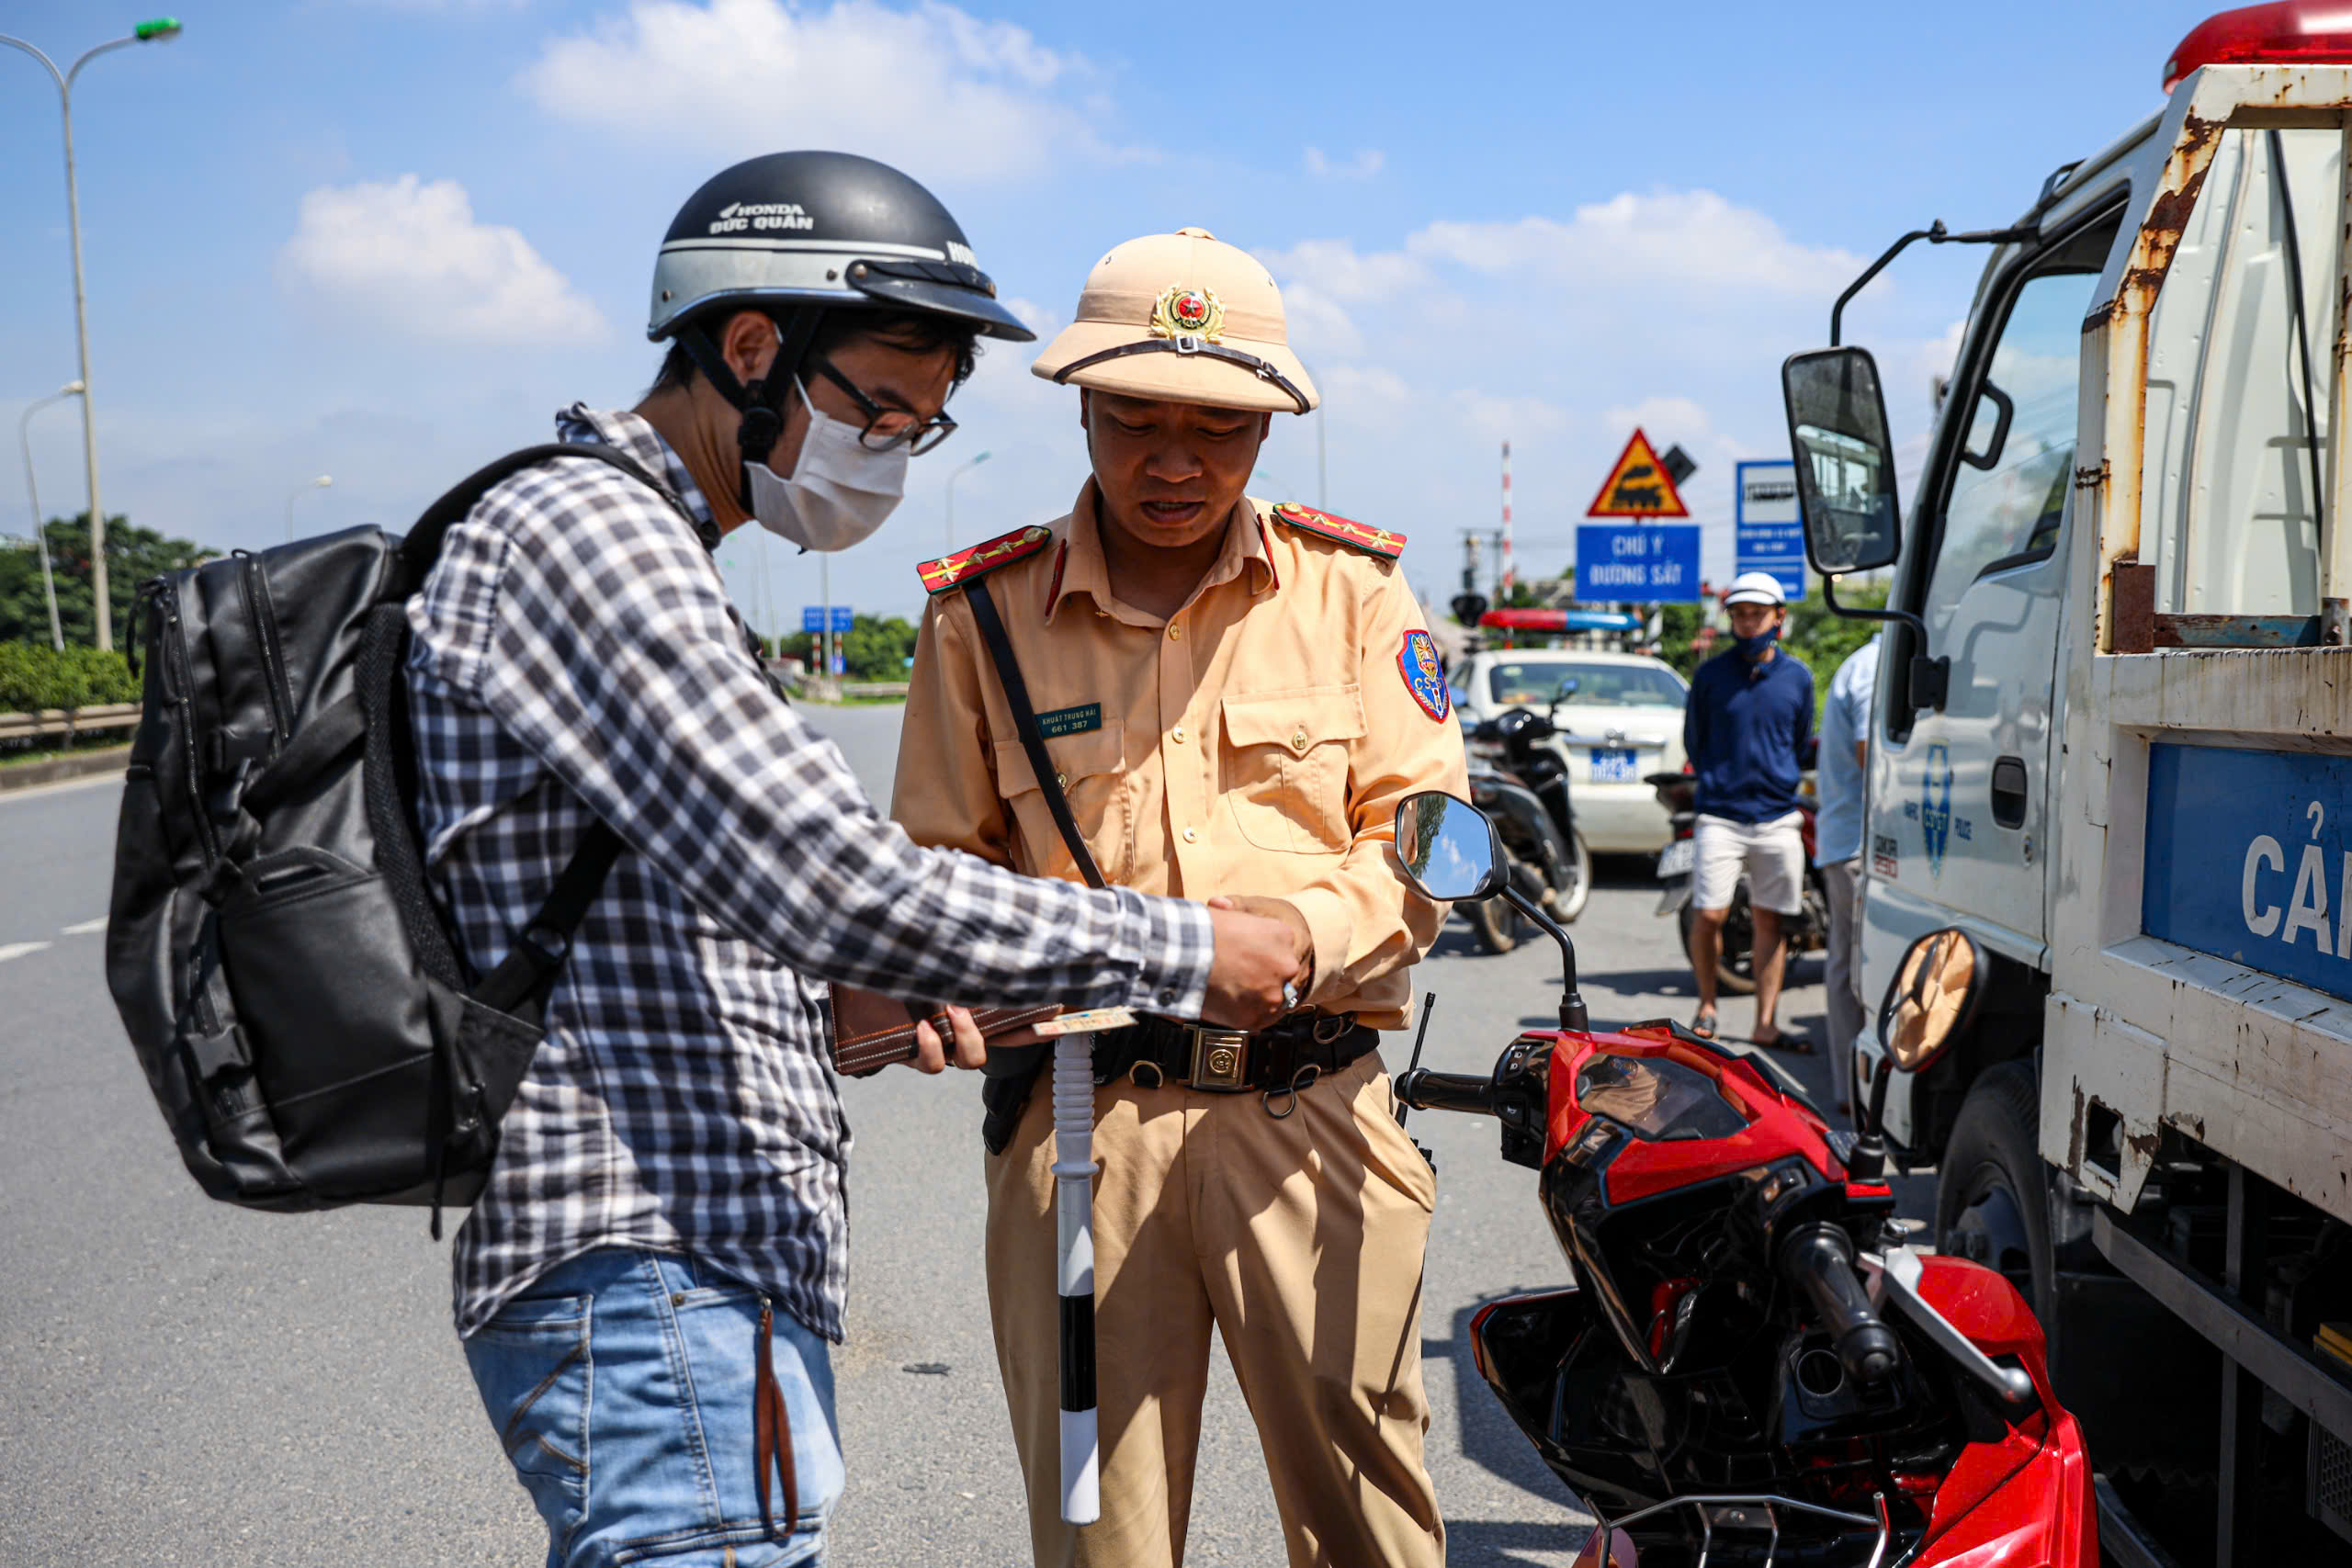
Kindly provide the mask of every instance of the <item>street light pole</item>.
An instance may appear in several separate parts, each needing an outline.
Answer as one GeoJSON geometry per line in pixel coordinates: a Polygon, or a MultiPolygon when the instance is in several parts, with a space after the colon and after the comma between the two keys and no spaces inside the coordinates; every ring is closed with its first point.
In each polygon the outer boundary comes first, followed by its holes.
{"type": "Polygon", "coordinates": [[[35,537],[39,547],[53,647],[61,652],[64,647],[55,592],[51,561],[46,542],[44,520],[39,496],[28,435],[29,423],[34,414],[49,405],[83,394],[84,387],[80,380],[67,383],[58,392],[29,404],[20,419],[20,444],[32,513],[35,537]]]}
{"type": "Polygon", "coordinates": [[[957,547],[953,519],[953,505],[956,481],[965,473],[987,461],[992,454],[984,449],[951,473],[946,481],[945,517],[945,552],[952,554],[957,547]]]}
{"type": "Polygon", "coordinates": [[[322,475],[298,487],[288,496],[286,506],[286,541],[290,544],[294,538],[294,503],[299,497],[311,490],[329,488],[334,482],[332,475],[322,475]]]}
{"type": "Polygon", "coordinates": [[[91,565],[96,647],[110,650],[113,640],[93,404],[88,389],[91,379],[86,321],[86,301],[71,113],[71,91],[81,70],[98,55],[133,44],[169,39],[182,31],[177,20],[166,17],[139,23],[132,34],[89,49],[64,73],[39,48],[21,39],[0,34],[0,41],[31,55],[48,70],[60,91],[79,354],[90,521],[91,565]]]}

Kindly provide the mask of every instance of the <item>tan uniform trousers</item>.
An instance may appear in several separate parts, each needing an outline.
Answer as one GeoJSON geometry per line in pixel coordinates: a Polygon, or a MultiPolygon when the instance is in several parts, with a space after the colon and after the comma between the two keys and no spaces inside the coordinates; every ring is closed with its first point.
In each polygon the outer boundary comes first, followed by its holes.
{"type": "Polygon", "coordinates": [[[1443,1562],[1443,1528],[1421,1455],[1429,1416],[1420,1368],[1420,1283],[1435,1178],[1396,1119],[1388,1078],[1374,1052],[1301,1093],[1295,1111],[1277,1120],[1258,1093],[1222,1095],[1118,1082],[1096,1090],[1094,1237],[1102,1516],[1098,1524],[1075,1529],[1059,1519],[1058,1348],[1050,1093],[1042,1078],[1007,1152],[989,1158],[988,1278],[999,1358],[1026,1481],[1035,1562],[1042,1568],[1174,1568],[1182,1562],[1213,1324],[1222,1337],[1264,1450],[1292,1568],[1433,1568],[1443,1562]]]}

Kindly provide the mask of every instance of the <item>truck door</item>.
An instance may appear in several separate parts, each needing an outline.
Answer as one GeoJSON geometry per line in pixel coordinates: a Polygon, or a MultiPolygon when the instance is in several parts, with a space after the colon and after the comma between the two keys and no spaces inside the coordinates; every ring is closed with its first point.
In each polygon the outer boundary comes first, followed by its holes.
{"type": "Polygon", "coordinates": [[[1901,699],[1912,637],[1899,631],[1882,667],[1881,733],[1871,765],[1871,886],[1867,905],[1869,972],[1884,974],[1912,938],[1961,915],[1996,945],[2037,967],[2043,957],[2052,697],[2078,420],[2081,324],[2120,222],[2111,212],[2022,255],[1995,285],[1953,382],[1954,392],[1917,502],[1920,547],[1904,563],[1900,602],[1916,606],[1928,629],[1928,653],[1950,660],[1946,704],[1913,711],[1901,699]]]}

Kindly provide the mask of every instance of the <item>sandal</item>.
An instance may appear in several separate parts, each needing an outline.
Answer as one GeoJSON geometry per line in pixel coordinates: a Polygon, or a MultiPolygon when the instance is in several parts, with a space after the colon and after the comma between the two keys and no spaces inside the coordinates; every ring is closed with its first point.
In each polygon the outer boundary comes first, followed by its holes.
{"type": "Polygon", "coordinates": [[[1777,1029],[1770,1040],[1751,1037],[1752,1043],[1768,1050],[1782,1050],[1796,1055],[1812,1055],[1815,1054],[1815,1047],[1811,1038],[1804,1033],[1783,1032],[1777,1029]]]}
{"type": "Polygon", "coordinates": [[[1712,1010],[1702,1010],[1693,1019],[1690,1026],[1690,1032],[1703,1039],[1714,1039],[1716,1034],[1716,1015],[1712,1010]]]}

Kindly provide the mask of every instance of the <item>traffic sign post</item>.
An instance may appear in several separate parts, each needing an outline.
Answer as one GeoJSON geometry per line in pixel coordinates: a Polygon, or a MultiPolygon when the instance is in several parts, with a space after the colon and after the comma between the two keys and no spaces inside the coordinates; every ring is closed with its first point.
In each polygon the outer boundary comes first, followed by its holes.
{"type": "Polygon", "coordinates": [[[1577,594],[1585,602],[1697,603],[1702,597],[1700,525],[1688,523],[1610,523],[1581,524],[1577,530],[1577,594]]]}
{"type": "Polygon", "coordinates": [[[1792,603],[1805,597],[1804,545],[1793,461],[1787,459],[1740,462],[1735,466],[1736,571],[1763,571],[1774,576],[1792,603]]]}
{"type": "Polygon", "coordinates": [[[854,612],[851,606],[810,604],[803,606],[801,626],[803,633],[820,639],[814,665],[820,672],[842,673],[845,661],[838,638],[854,629],[854,612]]]}

